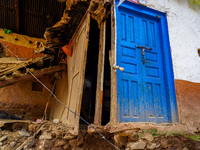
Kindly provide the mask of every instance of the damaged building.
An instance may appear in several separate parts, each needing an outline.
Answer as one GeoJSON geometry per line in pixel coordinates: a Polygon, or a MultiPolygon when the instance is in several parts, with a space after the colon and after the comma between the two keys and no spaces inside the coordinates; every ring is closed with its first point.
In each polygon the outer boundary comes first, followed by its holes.
{"type": "Polygon", "coordinates": [[[188,126],[189,130],[198,131],[200,126],[199,110],[200,106],[200,61],[198,53],[200,35],[199,31],[200,5],[193,4],[188,0],[166,0],[162,1],[156,0],[140,1],[134,0],[67,0],[63,2],[43,0],[8,0],[0,2],[0,38],[1,42],[0,53],[0,110],[23,119],[46,118],[52,121],[56,119],[68,126],[71,134],[78,135],[79,128],[87,128],[87,124],[80,119],[79,115],[88,122],[97,126],[104,126],[110,124],[117,125],[121,123],[134,123],[179,124],[188,126]],[[27,69],[51,90],[62,104],[29,73],[27,69]],[[23,65],[14,57],[8,49],[18,56],[23,65]]]}

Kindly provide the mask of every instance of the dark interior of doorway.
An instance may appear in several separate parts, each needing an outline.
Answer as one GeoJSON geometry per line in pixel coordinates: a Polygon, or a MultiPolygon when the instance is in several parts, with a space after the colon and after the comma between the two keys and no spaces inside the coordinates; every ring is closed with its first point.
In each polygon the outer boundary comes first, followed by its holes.
{"type": "Polygon", "coordinates": [[[109,52],[111,49],[111,17],[109,14],[109,16],[106,20],[106,40],[105,51],[105,55],[104,72],[104,76],[103,99],[102,116],[102,125],[106,125],[110,120],[110,112],[111,94],[111,77],[110,72],[111,74],[110,67],[109,56],[109,52]]]}
{"type": "MultiPolygon", "coordinates": [[[[83,117],[87,122],[92,123],[94,122],[95,105],[96,93],[97,75],[98,58],[99,48],[99,40],[100,30],[99,30],[97,22],[95,20],[91,19],[90,24],[89,41],[88,46],[87,59],[86,66],[84,83],[83,94],[81,110],[81,117],[83,117]]],[[[81,119],[80,121],[80,128],[83,127],[84,127],[83,121],[81,119]]]]}
{"type": "MultiPolygon", "coordinates": [[[[86,67],[84,84],[81,111],[81,117],[83,117],[87,122],[92,123],[94,122],[95,104],[96,94],[97,74],[99,47],[99,40],[100,30],[99,30],[97,22],[95,20],[91,19],[90,26],[89,41],[88,45],[87,60],[86,67]]],[[[106,39],[105,54],[104,75],[103,101],[102,114],[102,125],[106,125],[110,120],[110,105],[111,99],[110,95],[111,89],[111,84],[110,67],[109,56],[109,52],[111,49],[111,17],[109,16],[106,20],[106,39]]],[[[82,123],[84,121],[80,120],[80,128],[84,127],[82,123]]]]}

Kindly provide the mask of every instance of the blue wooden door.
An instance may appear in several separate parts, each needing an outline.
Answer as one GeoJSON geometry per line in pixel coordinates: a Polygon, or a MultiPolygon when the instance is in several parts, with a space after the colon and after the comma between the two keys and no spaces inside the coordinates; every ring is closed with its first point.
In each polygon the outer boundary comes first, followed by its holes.
{"type": "Polygon", "coordinates": [[[159,18],[150,17],[124,9],[118,8],[116,14],[117,22],[116,20],[117,32],[117,65],[124,68],[124,71],[117,70],[117,83],[118,105],[118,122],[149,122],[162,123],[171,121],[170,114],[170,102],[168,94],[168,85],[166,81],[166,69],[164,64],[165,62],[161,39],[161,27],[159,23],[159,18]]]}

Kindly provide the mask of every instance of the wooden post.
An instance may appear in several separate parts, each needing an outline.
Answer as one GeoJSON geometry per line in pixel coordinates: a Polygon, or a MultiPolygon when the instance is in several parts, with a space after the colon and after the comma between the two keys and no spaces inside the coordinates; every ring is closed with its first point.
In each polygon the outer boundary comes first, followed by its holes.
{"type": "Polygon", "coordinates": [[[111,30],[112,28],[111,35],[111,50],[109,54],[111,56],[109,56],[111,68],[111,103],[110,118],[110,122],[114,123],[115,125],[117,122],[117,80],[116,71],[117,70],[113,69],[113,65],[116,64],[116,29],[115,22],[116,24],[115,11],[115,4],[113,4],[111,8],[111,30]]]}
{"type": "Polygon", "coordinates": [[[96,95],[95,113],[94,124],[99,125],[101,125],[102,113],[103,96],[103,90],[104,74],[104,70],[105,54],[105,45],[106,29],[106,21],[103,21],[100,26],[100,32],[99,49],[98,66],[97,82],[96,95]]]}

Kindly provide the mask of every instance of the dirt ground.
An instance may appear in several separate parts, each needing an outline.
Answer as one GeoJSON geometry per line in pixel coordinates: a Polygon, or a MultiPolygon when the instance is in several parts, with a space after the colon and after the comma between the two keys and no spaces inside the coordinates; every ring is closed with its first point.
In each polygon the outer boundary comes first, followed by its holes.
{"type": "MultiPolygon", "coordinates": [[[[168,141],[168,145],[167,149],[172,150],[184,150],[182,149],[187,150],[187,149],[192,150],[200,150],[200,142],[195,141],[187,137],[180,135],[176,136],[170,136],[166,137],[162,136],[157,137],[158,141],[162,139],[167,139],[168,141]]],[[[158,148],[155,150],[160,150],[163,148],[158,148]]]]}

